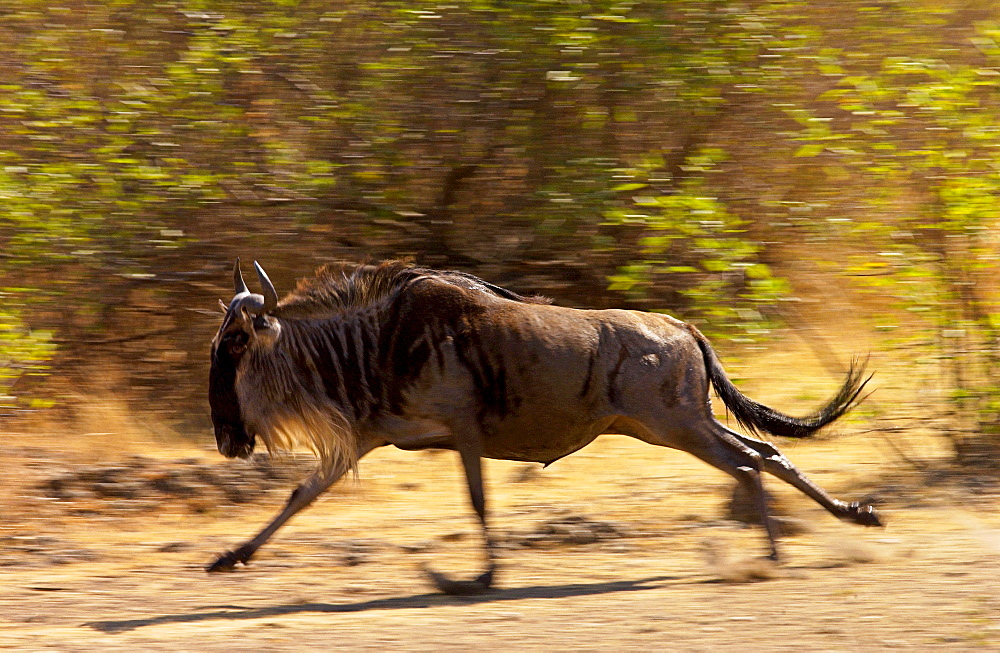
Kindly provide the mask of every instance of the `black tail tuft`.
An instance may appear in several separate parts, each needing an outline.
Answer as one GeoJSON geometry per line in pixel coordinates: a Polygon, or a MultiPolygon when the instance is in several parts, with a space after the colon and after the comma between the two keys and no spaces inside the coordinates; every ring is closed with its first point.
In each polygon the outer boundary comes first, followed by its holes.
{"type": "Polygon", "coordinates": [[[866,361],[853,360],[844,383],[836,395],[828,404],[811,416],[800,418],[791,417],[774,410],[743,395],[727,377],[714,351],[705,337],[693,327],[690,327],[702,351],[711,382],[717,393],[742,427],[754,434],[762,431],[778,436],[800,438],[807,437],[842,416],[866,398],[860,395],[873,375],[865,376],[866,361]]]}

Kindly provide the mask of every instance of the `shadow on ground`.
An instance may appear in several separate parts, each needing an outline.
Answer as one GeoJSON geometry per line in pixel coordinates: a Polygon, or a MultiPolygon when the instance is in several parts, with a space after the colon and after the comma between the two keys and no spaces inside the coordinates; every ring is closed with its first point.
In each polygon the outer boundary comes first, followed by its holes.
{"type": "Polygon", "coordinates": [[[266,607],[218,606],[208,611],[124,620],[112,620],[88,622],[82,625],[107,633],[121,633],[144,627],[164,624],[191,623],[213,620],[245,620],[305,613],[349,613],[373,610],[391,610],[414,609],[453,605],[487,604],[496,602],[526,599],[554,599],[658,589],[660,583],[676,579],[664,576],[636,580],[583,584],[542,585],[517,588],[491,590],[479,596],[454,597],[436,593],[339,604],[310,602],[266,607]]]}

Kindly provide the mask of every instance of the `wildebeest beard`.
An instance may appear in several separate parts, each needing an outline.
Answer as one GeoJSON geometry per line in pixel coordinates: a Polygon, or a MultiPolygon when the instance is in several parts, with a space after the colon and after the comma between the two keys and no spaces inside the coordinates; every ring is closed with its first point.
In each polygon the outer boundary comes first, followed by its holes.
{"type": "Polygon", "coordinates": [[[318,458],[323,469],[328,470],[342,465],[353,470],[357,462],[357,448],[350,418],[329,397],[318,368],[315,348],[297,338],[292,329],[286,328],[272,346],[251,347],[238,370],[235,381],[235,392],[243,420],[250,432],[259,437],[270,453],[303,447],[312,451],[318,458]]]}
{"type": "Polygon", "coordinates": [[[236,334],[222,334],[213,348],[209,394],[216,437],[220,452],[229,457],[248,457],[253,450],[258,436],[270,453],[305,447],[316,453],[324,470],[343,464],[352,468],[356,465],[356,451],[349,420],[327,393],[330,389],[318,369],[324,365],[313,344],[303,341],[308,335],[293,327],[285,327],[279,337],[266,338],[256,334],[244,333],[231,325],[236,334]],[[237,340],[235,356],[230,345],[231,335],[237,340]],[[315,374],[303,374],[310,369],[315,374]]]}

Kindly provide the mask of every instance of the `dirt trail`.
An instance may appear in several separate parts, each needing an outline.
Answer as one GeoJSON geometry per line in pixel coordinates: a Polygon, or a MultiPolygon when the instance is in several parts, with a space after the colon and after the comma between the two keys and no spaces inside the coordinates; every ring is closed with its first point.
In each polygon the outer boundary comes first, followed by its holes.
{"type": "Polygon", "coordinates": [[[224,575],[206,575],[201,569],[217,553],[247,538],[275,512],[308,464],[296,458],[268,466],[225,461],[210,452],[171,448],[99,463],[47,447],[12,447],[4,453],[10,473],[0,486],[4,517],[0,534],[0,647],[29,650],[193,650],[349,648],[409,650],[528,649],[561,650],[735,649],[798,650],[1000,646],[1000,522],[996,487],[990,483],[922,485],[864,435],[783,447],[795,462],[821,484],[845,499],[870,495],[880,501],[890,522],[886,530],[868,530],[839,522],[770,477],[766,484],[801,532],[784,539],[782,567],[763,564],[764,540],[761,530],[725,519],[732,481],[682,453],[661,450],[611,436],[548,469],[490,461],[487,468],[491,514],[505,545],[497,590],[480,597],[456,598],[435,594],[419,565],[473,575],[480,563],[478,534],[453,455],[378,451],[363,461],[361,479],[338,487],[281,532],[250,566],[224,575]]]}

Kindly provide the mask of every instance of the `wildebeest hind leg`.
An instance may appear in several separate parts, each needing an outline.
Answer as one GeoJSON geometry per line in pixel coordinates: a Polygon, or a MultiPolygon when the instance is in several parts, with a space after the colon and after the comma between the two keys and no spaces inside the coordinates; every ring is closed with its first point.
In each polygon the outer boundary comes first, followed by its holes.
{"type": "Polygon", "coordinates": [[[763,465],[760,455],[737,439],[718,429],[706,429],[706,437],[698,443],[705,446],[693,447],[690,452],[704,461],[733,476],[747,489],[755,504],[766,532],[770,549],[769,559],[777,561],[779,557],[777,546],[777,530],[769,511],[760,473],[763,465]]]}
{"type": "Polygon", "coordinates": [[[298,512],[309,505],[321,494],[344,475],[347,470],[347,465],[340,465],[327,472],[319,472],[309,478],[293,491],[283,511],[277,516],[259,533],[252,539],[246,542],[236,549],[222,554],[210,565],[205,568],[209,572],[227,571],[232,569],[238,564],[247,564],[256,551],[286,522],[298,512]]]}
{"type": "Polygon", "coordinates": [[[840,519],[866,526],[883,526],[882,521],[874,507],[856,502],[848,503],[834,498],[803,474],[772,444],[739,434],[726,428],[728,433],[758,453],[762,459],[763,470],[783,480],[798,489],[821,505],[832,514],[840,519]]]}
{"type": "Polygon", "coordinates": [[[649,443],[687,451],[707,463],[731,475],[745,487],[754,501],[766,530],[772,560],[778,560],[777,531],[769,512],[760,473],[763,467],[762,456],[713,420],[699,415],[690,417],[684,428],[676,425],[677,420],[664,418],[640,419],[616,425],[629,425],[624,431],[649,443]]]}
{"type": "Polygon", "coordinates": [[[468,484],[472,504],[481,523],[488,563],[488,569],[476,579],[469,581],[456,581],[425,566],[424,568],[438,589],[445,593],[453,595],[469,595],[484,592],[491,586],[496,565],[494,548],[487,524],[481,460],[479,447],[471,443],[458,446],[468,484]]]}

